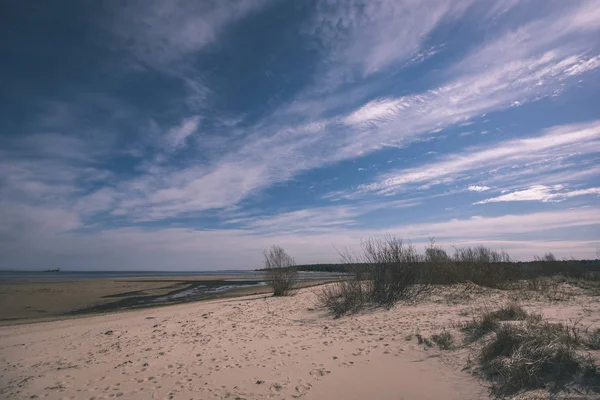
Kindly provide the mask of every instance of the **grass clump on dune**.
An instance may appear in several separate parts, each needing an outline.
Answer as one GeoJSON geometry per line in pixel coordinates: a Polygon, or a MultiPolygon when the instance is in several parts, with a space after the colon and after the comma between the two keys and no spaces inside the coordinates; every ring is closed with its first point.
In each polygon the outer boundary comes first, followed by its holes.
{"type": "Polygon", "coordinates": [[[483,337],[492,332],[499,327],[501,321],[513,321],[525,319],[528,315],[524,309],[515,303],[510,303],[495,311],[489,311],[482,314],[465,323],[461,326],[461,330],[464,332],[467,342],[473,342],[483,337]]]}
{"type": "Polygon", "coordinates": [[[499,321],[513,321],[526,319],[528,315],[526,311],[520,306],[516,303],[510,303],[495,311],[488,313],[490,318],[495,319],[499,321]]]}
{"type": "Polygon", "coordinates": [[[482,370],[493,383],[492,394],[500,397],[528,390],[543,389],[553,393],[568,390],[572,387],[576,387],[581,391],[600,393],[600,377],[592,360],[580,354],[579,350],[589,347],[589,335],[578,328],[576,323],[567,324],[545,322],[540,315],[530,315],[518,322],[497,322],[493,330],[494,336],[481,348],[479,356],[482,370]]]}

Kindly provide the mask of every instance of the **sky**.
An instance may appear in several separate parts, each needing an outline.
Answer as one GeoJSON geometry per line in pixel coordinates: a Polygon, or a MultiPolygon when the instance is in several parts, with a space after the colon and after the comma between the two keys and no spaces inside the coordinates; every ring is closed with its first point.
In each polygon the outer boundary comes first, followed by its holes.
{"type": "Polygon", "coordinates": [[[527,260],[551,250],[558,258],[596,258],[600,237],[600,2],[596,0],[369,0],[293,0],[203,1],[179,0],[33,1],[3,0],[0,21],[0,269],[163,270],[251,269],[262,266],[262,250],[274,244],[284,247],[300,263],[337,262],[339,249],[357,249],[362,239],[392,234],[421,248],[432,237],[445,248],[479,244],[508,252],[515,260],[527,260]]]}

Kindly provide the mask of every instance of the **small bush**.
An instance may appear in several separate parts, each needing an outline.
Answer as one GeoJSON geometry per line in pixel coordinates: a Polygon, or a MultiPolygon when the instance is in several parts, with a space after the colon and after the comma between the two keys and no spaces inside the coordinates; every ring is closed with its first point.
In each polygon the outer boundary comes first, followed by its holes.
{"type": "Polygon", "coordinates": [[[273,245],[270,249],[263,252],[264,257],[266,280],[268,284],[272,287],[275,296],[283,296],[291,294],[293,286],[297,280],[297,272],[295,268],[295,262],[293,258],[286,253],[282,247],[273,245]]]}
{"type": "Polygon", "coordinates": [[[368,292],[367,287],[368,283],[365,283],[355,277],[347,280],[340,280],[334,283],[323,286],[317,293],[317,300],[318,304],[330,310],[336,318],[346,314],[357,312],[365,306],[368,300],[368,292]]]}
{"type": "Polygon", "coordinates": [[[453,346],[453,339],[452,335],[448,332],[447,331],[443,331],[442,333],[432,335],[431,340],[438,345],[441,349],[446,350],[451,349],[453,346]]]}

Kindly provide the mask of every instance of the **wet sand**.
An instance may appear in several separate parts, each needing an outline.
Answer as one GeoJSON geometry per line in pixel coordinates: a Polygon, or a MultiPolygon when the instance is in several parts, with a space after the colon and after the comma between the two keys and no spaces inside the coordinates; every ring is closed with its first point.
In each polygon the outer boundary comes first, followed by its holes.
{"type": "Polygon", "coordinates": [[[94,307],[115,303],[130,298],[149,296],[161,296],[175,291],[184,289],[190,285],[186,282],[194,280],[189,278],[176,279],[96,279],[72,281],[16,282],[8,282],[0,283],[0,323],[54,317],[94,307]]]}
{"type": "MultiPolygon", "coordinates": [[[[241,286],[227,291],[178,298],[177,295],[201,286],[209,288],[233,284],[226,279],[243,279],[243,276],[225,276],[197,277],[142,278],[98,279],[63,281],[25,282],[0,282],[0,325],[9,325],[32,322],[48,321],[84,315],[139,308],[155,307],[164,305],[218,298],[267,293],[270,289],[264,286],[255,286],[259,281],[247,281],[248,287],[241,286]],[[165,299],[165,297],[176,297],[171,299],[165,299]]],[[[300,282],[299,287],[311,286],[320,282],[300,282]]],[[[257,279],[250,275],[247,279],[257,279]]]]}

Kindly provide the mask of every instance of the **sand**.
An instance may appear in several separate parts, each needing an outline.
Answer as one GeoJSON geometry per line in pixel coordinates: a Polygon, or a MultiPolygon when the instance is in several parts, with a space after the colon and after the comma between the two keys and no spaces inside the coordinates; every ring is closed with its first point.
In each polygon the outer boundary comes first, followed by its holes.
{"type": "MultiPolygon", "coordinates": [[[[469,349],[443,350],[417,343],[414,334],[430,335],[469,317],[478,307],[506,302],[511,294],[489,290],[466,294],[455,290],[415,305],[399,305],[390,310],[377,310],[334,320],[326,311],[315,306],[314,288],[300,290],[295,297],[277,298],[260,295],[208,301],[52,322],[0,327],[0,399],[103,399],[119,397],[129,399],[292,399],[488,399],[486,383],[464,369],[469,349]]],[[[522,299],[523,305],[557,319],[580,318],[584,324],[598,325],[600,318],[600,304],[597,297],[576,296],[557,303],[536,299],[522,299]]]]}

